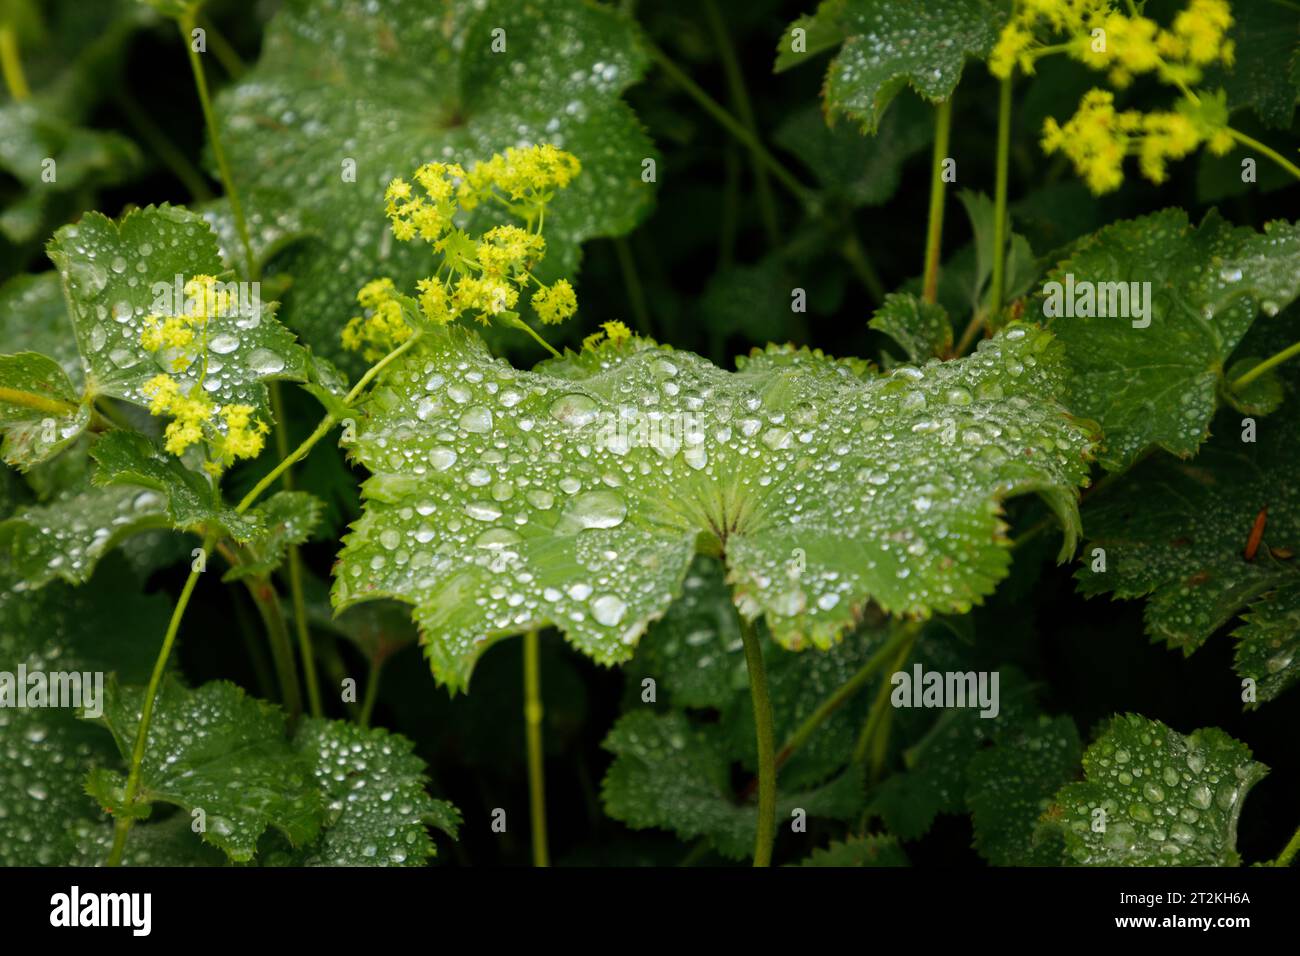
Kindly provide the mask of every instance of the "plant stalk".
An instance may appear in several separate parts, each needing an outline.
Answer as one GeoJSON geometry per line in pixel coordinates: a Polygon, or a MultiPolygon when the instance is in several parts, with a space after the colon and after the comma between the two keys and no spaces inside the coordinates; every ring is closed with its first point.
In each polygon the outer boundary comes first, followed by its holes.
{"type": "Polygon", "coordinates": [[[373,710],[378,697],[378,691],[382,674],[383,658],[378,656],[371,664],[367,685],[361,709],[357,719],[359,724],[363,728],[368,728],[373,714],[373,710]]]}
{"type": "Polygon", "coordinates": [[[178,24],[190,63],[206,124],[213,152],[245,255],[247,274],[251,277],[255,270],[255,261],[246,220],[225,152],[212,104],[205,74],[198,53],[193,49],[191,34],[196,24],[197,13],[192,11],[179,18],[178,24]]]}
{"type": "Polygon", "coordinates": [[[995,321],[1001,311],[1005,292],[1005,280],[1008,184],[1012,95],[1012,79],[1008,77],[1000,82],[999,101],[997,155],[995,199],[994,253],[988,315],[995,321]]]}
{"type": "Polygon", "coordinates": [[[544,755],[542,735],[542,723],[544,714],[540,672],[540,643],[538,630],[530,630],[524,636],[523,646],[524,662],[524,710],[529,786],[532,854],[534,866],[549,867],[549,860],[545,798],[544,755]]]}
{"type": "Polygon", "coordinates": [[[1298,828],[1286,846],[1273,863],[1274,866],[1283,867],[1289,867],[1300,852],[1300,828],[1298,828]]]}
{"type": "Polygon", "coordinates": [[[1297,342],[1258,364],[1231,382],[1230,388],[1235,391],[1239,390],[1252,382],[1269,370],[1300,354],[1300,342],[1297,342]]]}
{"type": "Polygon", "coordinates": [[[643,287],[640,280],[627,237],[617,237],[612,240],[623,278],[635,323],[640,334],[651,337],[653,332],[643,287]]]}
{"type": "MultiPolygon", "coordinates": [[[[171,617],[146,690],[133,749],[123,804],[127,807],[134,803],[139,792],[143,761],[155,702],[182,619],[202,570],[192,569],[183,587],[171,617]]],[[[115,820],[113,844],[107,861],[108,866],[120,866],[129,832],[135,820],[129,815],[115,820]]],[[[216,539],[210,535],[202,542],[205,554],[211,550],[216,539]]]]}
{"type": "Polygon", "coordinates": [[[1261,152],[1296,178],[1300,180],[1300,168],[1267,145],[1229,126],[1226,131],[1236,140],[1244,145],[1261,152]]]}
{"type": "Polygon", "coordinates": [[[774,744],[773,716],[761,646],[755,623],[740,615],[740,629],[745,652],[755,722],[758,763],[758,814],[753,867],[770,867],[775,839],[776,821],[776,768],[774,744]]]}
{"type": "Polygon", "coordinates": [[[3,74],[6,85],[14,101],[21,102],[30,98],[30,91],[22,65],[16,32],[11,25],[5,24],[0,27],[0,70],[3,74]]]}
{"type": "Polygon", "coordinates": [[[923,283],[923,300],[929,303],[936,303],[945,207],[945,184],[943,180],[943,164],[948,155],[951,127],[952,101],[950,97],[936,106],[935,139],[932,160],[931,188],[923,283]]]}

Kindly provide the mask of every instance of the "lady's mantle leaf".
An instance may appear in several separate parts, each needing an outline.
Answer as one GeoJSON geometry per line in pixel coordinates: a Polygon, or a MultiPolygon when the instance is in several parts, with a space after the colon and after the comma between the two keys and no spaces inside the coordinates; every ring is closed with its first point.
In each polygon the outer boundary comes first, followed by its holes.
{"type": "Polygon", "coordinates": [[[429,797],[425,789],[425,763],[412,753],[413,745],[408,739],[381,729],[365,729],[344,721],[313,719],[305,720],[294,737],[294,747],[311,765],[324,802],[326,830],[316,842],[297,851],[273,852],[262,861],[264,865],[327,866],[422,865],[437,852],[425,824],[432,824],[454,837],[461,821],[459,812],[449,803],[429,797]]]}
{"type": "Polygon", "coordinates": [[[1241,862],[1236,849],[1236,829],[1241,807],[1250,789],[1267,773],[1267,768],[1251,759],[1250,749],[1217,728],[1204,728],[1184,737],[1161,723],[1135,715],[1116,716],[1104,735],[1087,749],[1082,762],[1087,780],[1063,786],[1042,819],[1046,828],[1063,833],[1068,858],[1077,864],[1111,866],[1231,866],[1241,862]]]}
{"type": "MultiPolygon", "coordinates": [[[[325,816],[321,796],[313,781],[316,761],[290,746],[282,713],[271,705],[249,698],[234,684],[215,681],[192,691],[169,679],[160,690],[151,726],[142,770],[140,798],[144,803],[163,802],[181,806],[188,814],[201,809],[206,820],[202,840],[222,849],[233,861],[251,860],[260,836],[269,826],[277,829],[295,846],[305,845],[319,833],[325,816]]],[[[101,722],[111,731],[124,760],[130,759],[143,702],[143,688],[113,687],[101,722]]],[[[91,779],[96,794],[112,811],[130,812],[116,803],[124,779],[104,770],[91,779]]]]}
{"type": "Polygon", "coordinates": [[[432,334],[393,364],[369,402],[352,452],[374,475],[364,484],[365,512],[348,537],[336,569],[334,600],[339,609],[370,598],[393,597],[414,603],[436,676],[463,689],[476,659],[495,639],[550,622],[563,630],[574,645],[603,664],[626,660],[649,622],[667,611],[698,548],[724,554],[738,607],[750,619],[765,614],[776,640],[788,647],[829,646],[854,622],[868,598],[901,615],[966,609],[990,592],[1009,566],[998,502],[1012,494],[1039,493],[1051,504],[1066,529],[1065,552],[1072,550],[1077,529],[1076,486],[1085,482],[1092,435],[1053,400],[1063,388],[1058,346],[1041,330],[1018,325],[960,361],[872,376],[861,365],[777,347],[747,358],[736,374],[643,340],[581,353],[522,372],[491,356],[477,335],[459,328],[432,334]]]}
{"type": "Polygon", "coordinates": [[[84,404],[64,369],[53,359],[35,352],[24,352],[14,355],[0,355],[0,429],[3,433],[2,457],[7,464],[24,469],[52,457],[78,437],[87,426],[91,412],[89,405],[84,404]],[[32,403],[39,403],[42,407],[32,407],[32,403]]]}
{"type": "Polygon", "coordinates": [[[642,181],[642,160],[656,155],[638,121],[619,96],[646,68],[631,21],[610,7],[575,0],[378,0],[290,0],[269,25],[260,64],[220,98],[219,106],[234,170],[263,212],[284,210],[323,238],[292,249],[283,266],[297,278],[286,303],[288,319],[322,355],[339,357],[338,331],[353,313],[356,291],[376,274],[392,278],[401,289],[434,271],[428,249],[395,242],[382,215],[384,190],[389,180],[432,160],[472,162],[514,145],[549,142],[575,153],[584,169],[569,188],[559,192],[546,213],[547,267],[575,271],[580,243],[591,237],[623,234],[647,211],[653,188],[642,181]]]}
{"type": "Polygon", "coordinates": [[[204,389],[215,404],[250,404],[261,420],[271,421],[266,381],[273,379],[305,379],[306,353],[273,315],[272,304],[260,302],[251,286],[241,285],[229,311],[209,319],[204,353],[178,372],[169,365],[169,352],[150,353],[140,344],[146,316],[177,314],[185,308],[184,284],[197,275],[221,277],[223,270],[215,236],[201,216],[165,205],[132,211],[117,223],[95,212],[59,230],[47,251],[60,272],[83,366],[87,399],[103,394],[147,407],[149,400],[142,390],[143,383],[163,372],[171,374],[188,390],[206,366],[204,389]]]}
{"type": "Polygon", "coordinates": [[[1119,283],[1151,283],[1147,316],[1053,317],[1050,327],[1063,342],[1071,368],[1069,407],[1100,422],[1106,439],[1100,462],[1111,471],[1128,468],[1145,451],[1156,445],[1183,457],[1191,456],[1206,437],[1226,363],[1260,311],[1271,317],[1300,294],[1300,227],[1282,222],[1269,223],[1262,235],[1249,228],[1233,227],[1213,212],[1196,229],[1190,226],[1185,211],[1173,209],[1109,226],[1078,243],[1049,279],[1065,284],[1069,275],[1081,296],[1086,288],[1114,290],[1119,283]],[[1134,323],[1150,320],[1148,327],[1134,327],[1134,323]]]}
{"type": "Polygon", "coordinates": [[[1225,430],[1189,463],[1161,455],[1141,464],[1108,491],[1087,503],[1086,522],[1089,538],[1083,565],[1076,574],[1081,592],[1091,595],[1110,591],[1120,598],[1151,596],[1144,615],[1148,636],[1190,653],[1249,604],[1267,592],[1296,580],[1300,573],[1291,557],[1300,547],[1300,489],[1294,481],[1295,450],[1300,440],[1300,414],[1293,397],[1280,413],[1257,423],[1256,442],[1242,442],[1239,419],[1226,414],[1220,419],[1225,430]],[[1263,536],[1248,558],[1252,530],[1263,520],[1263,536]]]}
{"type": "Polygon", "coordinates": [[[828,116],[844,114],[860,123],[866,132],[874,133],[894,96],[907,84],[932,103],[948,99],[959,82],[967,57],[984,59],[994,46],[1007,12],[1004,5],[990,0],[849,0],[824,0],[815,15],[796,21],[781,39],[776,69],[787,68],[832,46],[837,35],[844,38],[843,46],[830,65],[823,91],[828,116]],[[794,50],[795,28],[806,30],[806,53],[794,50]]]}
{"type": "MultiPolygon", "coordinates": [[[[30,674],[116,672],[122,680],[146,681],[171,608],[163,595],[142,596],[123,563],[107,564],[90,584],[77,588],[58,585],[33,593],[12,590],[7,579],[0,588],[0,672],[17,676],[20,665],[30,674]],[[114,613],[102,613],[110,605],[114,613]]],[[[81,787],[91,768],[115,762],[115,751],[102,732],[78,719],[77,710],[66,707],[19,707],[7,701],[0,707],[0,808],[0,866],[66,865],[72,857],[75,827],[99,827],[104,817],[81,787]]],[[[92,681],[82,686],[93,692],[92,681]]]]}
{"type": "Polygon", "coordinates": [[[895,838],[887,834],[874,834],[866,836],[850,836],[843,842],[832,841],[828,847],[814,850],[811,855],[796,865],[803,867],[901,867],[909,865],[907,857],[895,838]]]}
{"type": "Polygon", "coordinates": [[[938,304],[926,302],[911,294],[894,293],[887,296],[884,303],[875,313],[869,323],[870,327],[889,336],[901,346],[910,361],[919,363],[948,354],[953,346],[953,334],[950,320],[945,309],[938,304]]]}
{"type": "Polygon", "coordinates": [[[1073,720],[1067,716],[1054,717],[1040,716],[1035,721],[1007,734],[991,748],[977,752],[967,766],[968,788],[966,798],[975,831],[975,847],[986,860],[997,866],[1059,865],[1061,861],[1057,846],[1034,839],[1035,825],[1058,789],[1075,776],[1081,754],[1081,744],[1073,720]]]}
{"type": "MultiPolygon", "coordinates": [[[[642,709],[620,717],[603,744],[615,756],[601,787],[606,813],[635,829],[654,827],[674,830],[685,841],[707,836],[721,855],[737,860],[752,852],[757,818],[757,805],[736,803],[730,783],[730,762],[727,745],[716,727],[694,725],[681,713],[658,714],[642,709]]],[[[807,792],[778,795],[777,819],[788,819],[795,808],[802,808],[809,816],[846,820],[860,811],[862,784],[857,773],[851,771],[822,787],[807,792]]]]}
{"type": "Polygon", "coordinates": [[[1300,679],[1300,574],[1294,579],[1256,601],[1243,617],[1245,623],[1233,633],[1237,641],[1235,668],[1239,676],[1256,681],[1258,700],[1271,700],[1300,679]]]}

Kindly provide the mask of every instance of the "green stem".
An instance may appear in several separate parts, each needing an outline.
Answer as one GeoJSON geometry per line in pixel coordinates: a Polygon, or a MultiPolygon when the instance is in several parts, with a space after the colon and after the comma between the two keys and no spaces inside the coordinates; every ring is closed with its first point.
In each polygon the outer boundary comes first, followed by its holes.
{"type": "Polygon", "coordinates": [[[178,25],[186,48],[205,120],[213,152],[245,255],[247,272],[250,276],[254,273],[255,262],[247,224],[226,156],[212,105],[206,78],[198,53],[194,50],[191,40],[191,34],[195,26],[196,13],[192,11],[179,18],[178,25]]]}
{"type": "Polygon", "coordinates": [[[207,16],[201,16],[202,26],[206,31],[209,42],[213,52],[230,78],[234,80],[240,79],[246,71],[247,67],[234,48],[207,16]]]}
{"type": "MultiPolygon", "coordinates": [[[[705,11],[723,67],[732,101],[742,123],[756,141],[760,138],[757,124],[742,72],[727,30],[719,13],[715,0],[705,0],[705,11]]],[[[780,244],[780,232],[775,203],[766,172],[755,156],[751,157],[760,212],[769,246],[776,249],[780,244]]]]}
{"type": "Polygon", "coordinates": [[[1298,828],[1286,846],[1273,863],[1274,866],[1283,867],[1289,867],[1297,855],[1300,851],[1300,828],[1298,828]]]}
{"type": "Polygon", "coordinates": [[[873,677],[879,672],[884,664],[896,657],[901,647],[910,647],[920,629],[919,623],[907,622],[899,624],[886,643],[869,658],[860,669],[825,700],[818,707],[783,744],[775,762],[778,769],[799,749],[805,744],[815,731],[833,712],[850,699],[873,677]]]}
{"type": "Polygon", "coordinates": [[[196,202],[207,202],[213,198],[213,194],[199,171],[131,95],[122,89],[113,94],[114,103],[152,151],[183,185],[196,202]]]}
{"type": "Polygon", "coordinates": [[[886,290],[878,274],[867,257],[856,234],[850,233],[841,246],[841,253],[877,303],[883,302],[886,295],[886,290]]]}
{"type": "Polygon", "coordinates": [[[1012,100],[1012,80],[1008,76],[1000,82],[998,129],[993,263],[990,296],[989,315],[995,317],[999,315],[1002,307],[1005,290],[1005,276],[1008,178],[1010,143],[1010,127],[1012,100]]]}
{"type": "Polygon", "coordinates": [[[378,690],[382,673],[383,658],[377,658],[371,665],[366,689],[361,710],[358,716],[358,723],[363,728],[369,728],[374,707],[378,697],[378,690]]]}
{"type": "Polygon", "coordinates": [[[30,91],[21,62],[16,32],[10,24],[0,25],[0,70],[3,74],[6,85],[14,101],[20,102],[30,98],[30,91]]]}
{"type": "Polygon", "coordinates": [[[1263,143],[1229,126],[1226,131],[1237,141],[1266,155],[1296,178],[1300,180],[1300,168],[1279,153],[1263,143]]]}
{"type": "Polygon", "coordinates": [[[558,358],[562,357],[560,352],[557,350],[538,333],[526,322],[520,317],[516,316],[511,324],[530,335],[535,340],[550,352],[554,357],[558,358]]]}
{"type": "Polygon", "coordinates": [[[292,644],[276,590],[273,584],[267,578],[245,577],[244,583],[260,614],[266,631],[283,703],[290,720],[295,721],[302,712],[301,690],[294,661],[292,644]]]}
{"type": "Polygon", "coordinates": [[[775,839],[776,821],[776,769],[774,746],[773,716],[761,646],[754,623],[740,614],[740,628],[747,664],[755,723],[758,764],[758,816],[753,866],[758,867],[770,866],[775,839]]]}
{"type": "Polygon", "coordinates": [[[615,249],[623,279],[628,295],[635,323],[640,333],[645,336],[652,336],[652,327],[644,293],[628,241],[625,237],[618,237],[612,240],[615,249]]]}
{"type": "MultiPolygon", "coordinates": [[[[192,569],[182,589],[168,626],[146,690],[132,753],[123,803],[126,809],[134,803],[139,792],[143,761],[155,702],[182,619],[202,570],[192,569]]],[[[135,820],[129,815],[118,818],[115,823],[113,844],[107,862],[108,866],[120,866],[128,835],[135,820]]],[[[215,538],[210,535],[202,543],[205,554],[212,549],[215,538]]]]}
{"type": "Polygon", "coordinates": [[[545,799],[544,756],[542,736],[543,704],[541,691],[539,634],[535,629],[525,633],[523,646],[524,660],[524,709],[529,787],[532,852],[534,867],[549,867],[545,799]]]}
{"type": "Polygon", "coordinates": [[[936,303],[945,205],[945,184],[943,180],[943,164],[948,155],[951,125],[952,103],[951,98],[940,103],[936,109],[935,138],[932,163],[931,189],[923,284],[923,300],[930,303],[936,303]]]}
{"type": "Polygon", "coordinates": [[[799,202],[808,205],[814,195],[812,190],[805,186],[774,157],[750,131],[697,84],[656,45],[647,39],[644,44],[650,56],[668,76],[729,133],[749,149],[756,162],[765,167],[799,202]]]}
{"type": "MultiPolygon", "coordinates": [[[[308,454],[313,446],[331,430],[338,420],[331,414],[327,414],[312,433],[305,440],[266,475],[244,496],[236,507],[236,513],[244,513],[268,487],[274,484],[285,471],[308,454]]],[[[389,364],[415,344],[421,336],[417,333],[406,340],[369,369],[342,400],[343,405],[351,405],[377,375],[389,364]]]]}
{"type": "Polygon", "coordinates": [[[1232,390],[1237,391],[1244,387],[1269,370],[1279,365],[1293,357],[1300,354],[1300,342],[1297,342],[1262,362],[1232,381],[1230,386],[1232,390]]]}
{"type": "MultiPolygon", "coordinates": [[[[892,709],[889,705],[893,682],[887,679],[882,682],[869,712],[868,717],[853,753],[853,764],[860,764],[869,759],[869,774],[872,781],[879,779],[884,764],[892,719],[892,709]]],[[[900,670],[910,656],[922,626],[918,623],[899,627],[900,639],[885,674],[893,674],[900,670]]]]}

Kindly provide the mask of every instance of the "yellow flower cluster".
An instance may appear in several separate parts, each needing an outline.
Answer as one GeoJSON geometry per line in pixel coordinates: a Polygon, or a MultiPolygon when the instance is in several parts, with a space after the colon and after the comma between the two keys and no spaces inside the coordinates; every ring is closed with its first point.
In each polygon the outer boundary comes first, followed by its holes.
{"type": "Polygon", "coordinates": [[[238,458],[254,458],[261,452],[269,428],[264,421],[253,418],[254,409],[247,405],[232,404],[221,407],[219,415],[225,426],[224,432],[216,426],[217,408],[204,394],[200,385],[193,386],[188,393],[183,392],[179,382],[166,373],[161,373],[143,384],[142,391],[150,401],[149,411],[155,415],[169,415],[172,419],[164,429],[165,448],[169,453],[179,456],[192,446],[205,441],[208,446],[209,460],[203,465],[210,474],[218,475],[238,458]]]}
{"type": "Polygon", "coordinates": [[[357,301],[366,311],[364,315],[352,317],[342,331],[342,343],[346,349],[362,352],[367,361],[377,361],[412,334],[412,330],[406,320],[392,279],[382,278],[367,283],[357,294],[357,301]]]}
{"type": "Polygon", "coordinates": [[[551,287],[542,286],[531,298],[531,305],[545,324],[559,324],[574,314],[577,309],[577,301],[575,292],[567,279],[559,279],[551,287]]]}
{"type": "MultiPolygon", "coordinates": [[[[562,278],[548,287],[531,272],[547,254],[542,229],[545,210],[556,189],[566,187],[582,169],[576,157],[548,143],[521,149],[511,148],[467,169],[455,163],[427,163],[415,171],[412,183],[398,177],[390,182],[385,195],[386,212],[396,238],[404,242],[417,238],[429,242],[442,258],[436,274],[418,281],[416,304],[425,322],[443,326],[467,314],[486,324],[495,316],[517,324],[516,308],[522,291],[532,284],[537,287],[530,301],[543,323],[557,323],[575,314],[578,300],[571,284],[562,278]],[[497,225],[475,238],[456,225],[457,214],[493,200],[511,214],[525,220],[527,228],[512,224],[497,225]]],[[[364,286],[358,298],[368,315],[353,318],[341,333],[345,348],[361,351],[373,362],[413,333],[391,281],[383,278],[364,286]]]]}
{"type": "MultiPolygon", "coordinates": [[[[1157,184],[1165,181],[1167,161],[1186,157],[1204,143],[1218,156],[1231,149],[1232,139],[1223,126],[1204,118],[1218,111],[1198,105],[1167,112],[1116,111],[1111,92],[1095,89],[1085,95],[1076,114],[1063,127],[1050,117],[1045,123],[1042,145],[1047,154],[1060,152],[1069,158],[1092,192],[1099,195],[1117,189],[1123,182],[1123,163],[1125,156],[1137,154],[1143,175],[1157,184]]],[[[1226,122],[1226,106],[1221,112],[1226,122]]],[[[1211,99],[1210,106],[1220,105],[1211,99]]]]}
{"type": "Polygon", "coordinates": [[[1143,15],[1122,13],[1111,0],[1018,0],[989,58],[990,71],[1004,79],[1016,68],[1032,74],[1037,58],[1061,51],[1097,70],[1108,70],[1111,84],[1120,89],[1128,86],[1134,76],[1154,72],[1164,82],[1187,88],[1200,82],[1204,68],[1214,63],[1233,64],[1234,43],[1226,38],[1233,21],[1228,0],[1190,0],[1188,7],[1177,15],[1168,30],[1143,15]]]}
{"type": "Polygon", "coordinates": [[[141,345],[152,353],[166,348],[178,350],[170,362],[173,371],[180,371],[191,363],[202,346],[202,335],[196,343],[196,331],[201,333],[210,319],[228,311],[232,304],[232,297],[212,275],[195,275],[183,285],[183,292],[187,298],[179,314],[166,316],[150,315],[144,319],[144,329],[141,335],[141,345]]]}
{"type": "Polygon", "coordinates": [[[601,330],[583,339],[583,349],[589,351],[606,341],[616,348],[621,347],[622,343],[632,337],[632,332],[625,324],[618,320],[602,323],[601,330]]]}

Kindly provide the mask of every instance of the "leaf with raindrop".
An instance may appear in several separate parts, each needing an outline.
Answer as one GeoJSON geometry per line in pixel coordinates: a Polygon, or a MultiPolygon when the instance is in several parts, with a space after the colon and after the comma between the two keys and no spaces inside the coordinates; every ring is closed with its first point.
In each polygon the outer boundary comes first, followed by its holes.
{"type": "Polygon", "coordinates": [[[196,276],[207,275],[225,282],[216,238],[200,215],[165,205],[130,211],[118,223],[98,213],[88,213],[79,223],[61,228],[47,249],[59,270],[84,371],[86,397],[108,396],[146,407],[151,403],[141,387],[161,372],[173,375],[185,391],[201,382],[208,398],[217,405],[240,404],[252,406],[259,420],[272,421],[266,382],[276,379],[303,380],[306,376],[306,353],[275,317],[273,303],[261,301],[258,287],[247,282],[227,287],[230,303],[208,319],[200,346],[193,355],[184,356],[168,348],[153,354],[140,344],[147,316],[179,314],[190,306],[191,295],[183,287],[196,276]]]}
{"type": "Polygon", "coordinates": [[[1055,402],[1064,389],[1060,349],[1047,332],[1016,325],[959,361],[872,374],[865,364],[777,346],[752,354],[734,374],[693,355],[638,340],[546,362],[527,373],[491,356],[476,333],[456,328],[431,334],[391,365],[367,402],[350,453],[373,473],[364,485],[365,511],[346,539],[335,574],[335,607],[387,596],[412,603],[436,677],[462,690],[480,653],[501,637],[552,623],[580,650],[604,665],[627,661],[647,624],[669,610],[696,551],[724,555],[735,603],[746,618],[765,616],[776,641],[789,648],[829,647],[858,619],[869,599],[896,615],[967,610],[991,592],[1010,564],[999,502],[1016,494],[1040,494],[1065,527],[1064,555],[1071,553],[1078,529],[1076,487],[1086,481],[1093,432],[1055,402]]]}
{"type": "MultiPolygon", "coordinates": [[[[1238,415],[1220,415],[1218,433],[1190,463],[1162,454],[1148,459],[1085,505],[1084,516],[1089,539],[1077,575],[1079,590],[1088,595],[1110,592],[1119,598],[1148,598],[1144,619],[1148,637],[1189,654],[1263,595],[1298,580],[1300,571],[1292,557],[1300,547],[1300,490],[1293,480],[1296,448],[1300,438],[1300,416],[1293,396],[1279,413],[1261,421],[1256,442],[1241,442],[1238,415]],[[1263,532],[1253,551],[1248,547],[1258,523],[1263,532]],[[1104,552],[1104,570],[1098,561],[1097,548],[1104,552]]],[[[1288,659],[1283,652],[1273,666],[1281,670],[1288,659]]]]}
{"type": "Polygon", "coordinates": [[[381,0],[291,0],[270,21],[259,64],[219,98],[218,109],[237,184],[257,204],[252,213],[268,222],[286,216],[319,236],[288,249],[278,266],[296,278],[286,302],[286,319],[321,354],[355,366],[355,357],[342,353],[337,334],[355,311],[355,294],[364,283],[382,274],[404,289],[435,270],[426,248],[394,241],[381,214],[387,182],[429,161],[474,161],[513,146],[548,142],[574,153],[584,167],[570,187],[557,193],[546,214],[547,256],[543,280],[576,273],[582,241],[629,232],[650,208],[654,186],[643,181],[642,161],[658,155],[621,93],[641,76],[647,64],[631,19],[612,7],[570,0],[488,0],[381,0]]]}
{"type": "Polygon", "coordinates": [[[1176,208],[1108,226],[1079,241],[1047,281],[1062,283],[1061,306],[1072,292],[1081,305],[1091,295],[1090,317],[1066,314],[1051,319],[1050,327],[1065,345],[1071,373],[1067,405],[1100,423],[1106,440],[1098,459],[1107,470],[1118,471],[1129,467],[1144,453],[1156,447],[1190,458],[1207,436],[1226,365],[1261,310],[1270,319],[1300,294],[1300,227],[1280,221],[1268,224],[1262,234],[1249,227],[1234,227],[1212,211],[1197,228],[1190,225],[1186,212],[1176,208]],[[1104,292],[1110,312],[1126,312],[1101,316],[1098,306],[1104,292]],[[1146,315],[1139,315],[1139,302],[1145,302],[1146,315]]]}
{"type": "Polygon", "coordinates": [[[1184,736],[1159,722],[1132,714],[1115,717],[1097,741],[1090,745],[1082,758],[1086,781],[1064,785],[1041,820],[1045,834],[1061,833],[1069,862],[1091,866],[1235,866],[1241,862],[1236,847],[1238,817],[1250,789],[1267,773],[1267,768],[1252,759],[1251,749],[1217,728],[1205,728],[1184,736]]]}
{"type": "Polygon", "coordinates": [[[89,423],[91,412],[89,405],[84,403],[64,369],[53,359],[35,352],[23,352],[13,355],[0,355],[0,430],[3,434],[3,446],[0,453],[6,463],[24,470],[53,456],[77,439],[89,423]]]}
{"type": "Polygon", "coordinates": [[[1242,617],[1244,623],[1233,633],[1236,640],[1235,671],[1243,678],[1248,678],[1256,682],[1258,699],[1264,701],[1273,699],[1300,679],[1300,575],[1296,575],[1278,588],[1256,600],[1242,617]]]}
{"type": "Polygon", "coordinates": [[[828,116],[845,115],[859,123],[867,133],[875,133],[892,100],[906,85],[933,103],[949,99],[959,82],[967,59],[985,59],[994,46],[1007,14],[1003,5],[987,0],[945,0],[941,4],[922,0],[823,0],[816,13],[794,22],[781,40],[776,67],[780,72],[844,41],[828,70],[822,93],[828,116]],[[795,28],[805,30],[805,52],[794,52],[795,28]]]}

